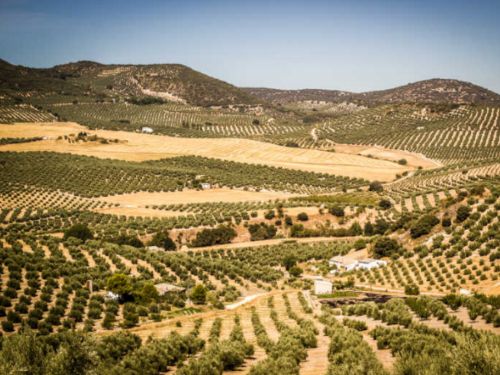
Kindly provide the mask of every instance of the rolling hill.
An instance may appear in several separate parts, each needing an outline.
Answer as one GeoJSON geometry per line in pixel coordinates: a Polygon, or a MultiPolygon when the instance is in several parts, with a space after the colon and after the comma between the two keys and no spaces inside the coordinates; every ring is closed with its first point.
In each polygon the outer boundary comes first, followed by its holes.
{"type": "Polygon", "coordinates": [[[386,90],[357,93],[335,90],[306,89],[300,90],[283,90],[263,88],[241,88],[246,92],[268,102],[284,104],[307,100],[312,100],[332,102],[360,102],[371,106],[381,104],[411,102],[473,104],[500,104],[500,95],[484,88],[467,82],[449,79],[429,79],[386,90]]]}
{"type": "Polygon", "coordinates": [[[162,98],[169,101],[186,103],[200,106],[219,105],[247,105],[262,104],[261,100],[230,84],[206,75],[180,64],[130,65],[106,65],[90,61],[83,61],[56,66],[45,69],[38,69],[12,65],[0,59],[0,93],[16,96],[23,96],[37,94],[54,94],[76,96],[82,95],[99,98],[114,97],[145,97],[149,96],[162,98]]]}

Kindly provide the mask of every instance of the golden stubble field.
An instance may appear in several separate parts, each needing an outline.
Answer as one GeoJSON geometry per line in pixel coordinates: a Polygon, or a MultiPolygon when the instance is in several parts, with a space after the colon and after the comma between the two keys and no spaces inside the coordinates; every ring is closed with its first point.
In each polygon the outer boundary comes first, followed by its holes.
{"type": "MultiPolygon", "coordinates": [[[[397,174],[414,169],[417,163],[412,159],[412,165],[402,166],[392,161],[375,159],[352,153],[333,152],[285,147],[272,144],[244,139],[230,138],[207,139],[201,138],[182,138],[118,131],[97,130],[92,132],[75,123],[19,123],[11,125],[0,125],[0,138],[9,138],[50,137],[50,139],[28,143],[4,145],[0,147],[0,151],[52,151],[131,161],[156,160],[171,157],[191,155],[214,158],[239,162],[266,165],[313,172],[333,174],[372,180],[389,181],[394,179],[397,174]],[[88,142],[70,143],[64,140],[57,140],[56,137],[73,134],[77,135],[81,130],[108,139],[119,139],[120,143],[103,144],[96,142],[88,142]]],[[[421,166],[429,168],[429,161],[421,159],[421,166]]]]}
{"type": "Polygon", "coordinates": [[[153,205],[187,204],[204,203],[226,203],[249,202],[266,201],[278,199],[286,199],[301,195],[277,192],[259,191],[261,192],[222,188],[217,189],[199,190],[187,190],[175,192],[142,192],[96,198],[97,201],[105,202],[111,204],[111,207],[97,209],[96,211],[103,213],[130,216],[134,216],[139,215],[143,216],[166,217],[171,217],[183,215],[183,212],[153,209],[153,205]],[[115,204],[119,204],[119,206],[112,206],[115,204]]]}
{"type": "Polygon", "coordinates": [[[186,204],[208,202],[232,202],[265,201],[277,199],[283,199],[301,195],[299,194],[290,194],[275,192],[268,192],[264,191],[258,192],[224,188],[219,189],[197,190],[189,190],[174,192],[143,192],[96,198],[97,200],[112,203],[118,203],[123,205],[138,206],[165,204],[186,204]]]}

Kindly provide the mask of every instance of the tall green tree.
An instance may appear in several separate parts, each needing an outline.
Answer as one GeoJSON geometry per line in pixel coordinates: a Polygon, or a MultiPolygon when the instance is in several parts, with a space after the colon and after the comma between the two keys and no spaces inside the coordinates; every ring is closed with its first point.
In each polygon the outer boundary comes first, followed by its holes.
{"type": "Polygon", "coordinates": [[[206,293],[207,295],[206,289],[203,284],[199,284],[195,286],[195,287],[191,292],[190,297],[193,303],[198,304],[204,304],[206,301],[206,293]]]}
{"type": "Polygon", "coordinates": [[[132,292],[132,285],[131,287],[128,277],[124,274],[118,273],[108,278],[107,283],[107,290],[122,297],[126,296],[132,292]]]}

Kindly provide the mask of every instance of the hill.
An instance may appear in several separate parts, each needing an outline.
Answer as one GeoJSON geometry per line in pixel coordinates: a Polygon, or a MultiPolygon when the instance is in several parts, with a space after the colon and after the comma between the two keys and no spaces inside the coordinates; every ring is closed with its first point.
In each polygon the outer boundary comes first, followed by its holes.
{"type": "Polygon", "coordinates": [[[381,104],[410,102],[472,104],[500,104],[500,95],[482,87],[463,81],[448,79],[429,79],[386,90],[356,93],[334,90],[307,89],[299,90],[283,90],[263,88],[241,88],[246,92],[259,98],[277,104],[286,104],[300,101],[311,100],[334,102],[360,102],[371,106],[381,104]]]}
{"type": "Polygon", "coordinates": [[[54,94],[76,96],[84,95],[97,98],[118,97],[155,97],[170,101],[187,103],[200,106],[219,105],[247,105],[262,104],[262,101],[234,86],[206,75],[180,64],[132,65],[106,65],[90,61],[83,61],[56,66],[45,69],[38,69],[12,65],[0,59],[0,93],[16,96],[31,96],[35,94],[54,94]]]}

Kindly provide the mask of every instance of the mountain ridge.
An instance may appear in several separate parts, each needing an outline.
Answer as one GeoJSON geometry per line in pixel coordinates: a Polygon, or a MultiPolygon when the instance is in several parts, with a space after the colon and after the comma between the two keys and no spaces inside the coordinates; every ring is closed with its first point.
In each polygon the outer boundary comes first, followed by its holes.
{"type": "Polygon", "coordinates": [[[345,102],[373,106],[384,104],[410,102],[433,103],[475,104],[489,104],[500,105],[500,94],[471,83],[454,79],[432,78],[388,89],[357,93],[341,90],[310,89],[286,90],[269,88],[239,87],[200,72],[182,64],[102,64],[98,62],[86,60],[57,65],[50,68],[33,68],[14,65],[0,58],[0,94],[14,95],[35,93],[54,94],[69,96],[89,96],[99,98],[138,97],[155,96],[166,100],[187,103],[199,106],[251,105],[280,105],[309,100],[338,103],[345,102]]]}
{"type": "Polygon", "coordinates": [[[413,102],[434,103],[443,102],[461,104],[500,104],[500,94],[469,82],[452,79],[433,78],[426,80],[418,81],[394,88],[357,93],[340,90],[308,89],[290,90],[284,90],[268,88],[241,87],[244,91],[274,104],[285,104],[307,100],[314,100],[332,102],[360,102],[364,104],[373,105],[392,103],[413,102]]]}
{"type": "Polygon", "coordinates": [[[156,96],[175,101],[180,101],[200,106],[223,105],[261,105],[265,103],[235,86],[223,81],[204,74],[182,64],[151,64],[147,65],[121,64],[103,64],[87,60],[58,65],[50,68],[32,68],[13,65],[1,59],[0,64],[0,93],[25,93],[34,92],[55,93],[65,95],[107,97],[119,96],[132,97],[156,96]]]}

